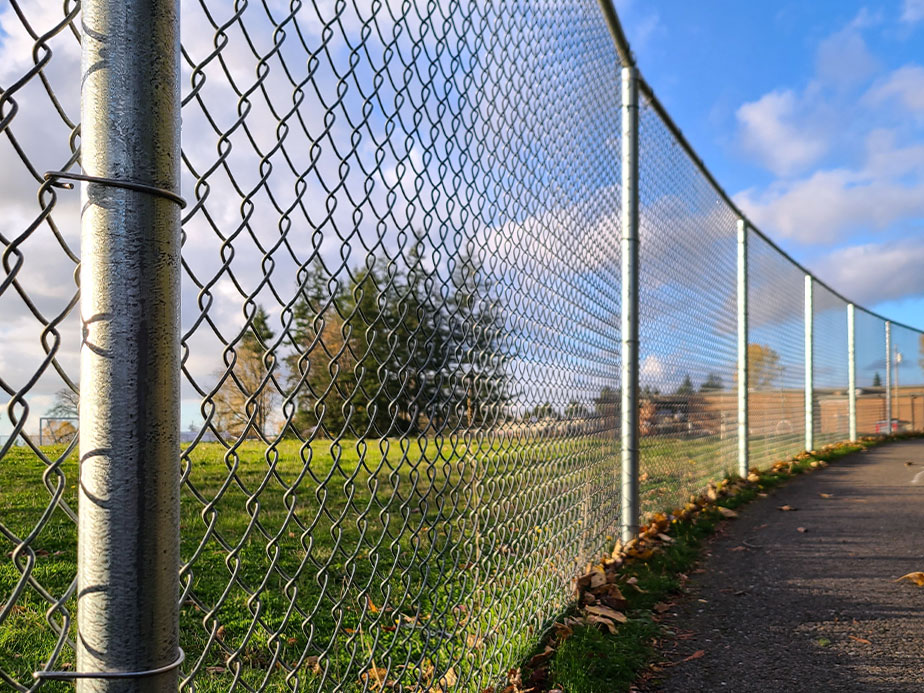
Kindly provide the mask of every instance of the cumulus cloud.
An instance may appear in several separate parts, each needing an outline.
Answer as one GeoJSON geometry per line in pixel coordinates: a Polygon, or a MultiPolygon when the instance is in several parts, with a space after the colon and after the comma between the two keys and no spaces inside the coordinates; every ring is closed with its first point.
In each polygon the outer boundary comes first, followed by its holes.
{"type": "Polygon", "coordinates": [[[816,265],[818,276],[834,287],[843,287],[850,299],[865,305],[874,305],[881,302],[911,296],[924,296],[924,274],[921,270],[924,265],[924,242],[915,238],[877,243],[869,243],[841,248],[831,253],[816,265]]]}
{"type": "Polygon", "coordinates": [[[765,166],[778,175],[786,175],[802,169],[818,160],[827,151],[829,143],[823,132],[816,128],[807,127],[804,102],[793,90],[777,90],[766,94],[756,101],[743,104],[736,112],[742,145],[747,152],[757,157],[765,166]]]}
{"type": "MultiPolygon", "coordinates": [[[[870,52],[862,34],[883,19],[862,11],[853,21],[820,42],[816,53],[815,74],[802,89],[777,89],[738,108],[739,137],[745,151],[754,156],[778,178],[765,186],[743,190],[735,198],[755,223],[765,231],[809,245],[840,245],[857,235],[893,230],[896,224],[924,216],[924,144],[914,126],[924,117],[924,65],[909,64],[887,72],[870,52]]],[[[906,3],[906,15],[912,4],[906,3]]]]}
{"type": "Polygon", "coordinates": [[[871,54],[859,29],[874,22],[866,13],[862,13],[846,27],[822,40],[816,52],[816,79],[822,83],[840,88],[845,88],[862,82],[873,76],[879,67],[879,61],[871,54]]]}
{"type": "Polygon", "coordinates": [[[870,89],[865,98],[873,106],[890,103],[896,103],[911,114],[924,117],[924,66],[910,64],[899,68],[887,75],[870,89]]]}
{"type": "Polygon", "coordinates": [[[918,180],[911,185],[895,179],[880,179],[870,175],[870,171],[855,171],[847,169],[834,169],[817,172],[802,180],[776,182],[764,190],[749,189],[737,195],[736,200],[747,214],[759,227],[806,244],[824,244],[843,240],[846,234],[872,229],[882,230],[903,219],[924,215],[924,181],[918,180]]]}

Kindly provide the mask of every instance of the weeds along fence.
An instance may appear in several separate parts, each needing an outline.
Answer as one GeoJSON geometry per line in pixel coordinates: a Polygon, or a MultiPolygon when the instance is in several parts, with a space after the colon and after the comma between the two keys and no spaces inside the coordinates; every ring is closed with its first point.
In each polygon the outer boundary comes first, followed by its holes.
{"type": "Polygon", "coordinates": [[[924,426],[924,344],[920,333],[855,306],[807,273],[747,222],[701,164],[636,70],[611,5],[592,2],[241,2],[148,0],[48,3],[11,1],[0,13],[0,123],[4,168],[0,290],[0,385],[8,398],[0,423],[0,677],[12,690],[116,690],[483,691],[499,683],[570,600],[574,577],[654,510],[671,510],[714,479],[848,437],[924,426]],[[80,480],[76,436],[46,438],[46,421],[69,422],[80,390],[80,480]]]}

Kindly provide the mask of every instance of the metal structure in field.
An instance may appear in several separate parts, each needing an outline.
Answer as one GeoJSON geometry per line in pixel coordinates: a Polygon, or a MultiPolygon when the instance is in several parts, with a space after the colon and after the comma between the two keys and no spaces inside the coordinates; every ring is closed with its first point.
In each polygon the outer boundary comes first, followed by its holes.
{"type": "Polygon", "coordinates": [[[23,649],[0,648],[0,681],[15,690],[62,690],[76,679],[79,691],[380,690],[388,681],[407,690],[482,690],[498,683],[571,599],[573,578],[619,539],[630,540],[648,512],[672,509],[713,481],[827,442],[904,429],[924,430],[924,335],[855,306],[794,262],[751,225],[703,166],[636,66],[610,1],[535,2],[230,3],[204,0],[67,1],[62,8],[15,0],[4,13],[0,148],[15,180],[0,227],[1,387],[8,397],[0,433],[0,640],[23,649]],[[80,382],[80,484],[76,439],[51,447],[39,436],[52,394],[80,382]]]}

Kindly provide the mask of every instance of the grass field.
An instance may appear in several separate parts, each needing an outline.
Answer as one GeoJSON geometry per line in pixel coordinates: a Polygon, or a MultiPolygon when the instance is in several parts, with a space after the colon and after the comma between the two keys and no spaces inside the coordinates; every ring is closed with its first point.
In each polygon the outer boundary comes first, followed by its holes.
{"type": "MultiPolygon", "coordinates": [[[[184,599],[181,609],[181,642],[198,691],[228,691],[237,681],[274,691],[373,690],[387,679],[412,690],[419,679],[452,691],[479,691],[495,683],[534,643],[540,631],[568,604],[575,570],[611,547],[618,525],[619,452],[617,442],[589,436],[514,442],[441,441],[319,441],[307,446],[289,440],[272,447],[249,442],[230,452],[217,443],[200,444],[186,456],[181,510],[184,599]]],[[[671,507],[727,471],[735,440],[654,438],[642,440],[642,506],[645,511],[671,507]]],[[[55,631],[45,623],[49,602],[28,585],[0,626],[0,669],[24,684],[55,648],[55,631]]],[[[21,538],[39,522],[51,496],[41,480],[46,467],[31,451],[15,447],[0,463],[0,519],[21,538]]],[[[52,595],[64,595],[76,572],[76,532],[73,522],[57,509],[30,545],[36,554],[30,575],[52,595]]],[[[0,564],[0,599],[7,602],[31,557],[10,555],[17,544],[3,538],[5,549],[0,564]]],[[[76,454],[62,462],[64,500],[76,509],[76,454]]],[[[57,666],[73,666],[73,652],[65,647],[57,666]]],[[[69,684],[49,684],[43,690],[71,690],[69,684]]],[[[45,454],[52,460],[64,450],[48,447],[45,454]]],[[[75,598],[66,605],[73,614],[75,598]]]]}
{"type": "MultiPolygon", "coordinates": [[[[515,445],[385,441],[379,445],[283,442],[274,449],[248,442],[232,453],[217,444],[200,445],[190,453],[182,502],[182,556],[189,564],[182,581],[189,588],[181,610],[181,643],[187,654],[186,672],[195,666],[197,691],[228,691],[237,676],[253,687],[265,682],[268,690],[351,690],[374,689],[378,675],[400,683],[443,680],[451,690],[482,690],[531,646],[537,627],[567,603],[569,582],[578,561],[586,561],[612,537],[617,508],[615,455],[610,444],[586,438],[515,445]],[[296,666],[297,678],[285,679],[296,666]]],[[[26,683],[55,646],[55,632],[44,623],[48,601],[28,586],[0,627],[0,669],[26,683]]],[[[22,538],[40,519],[50,496],[41,480],[45,465],[29,451],[14,447],[0,465],[0,516],[8,528],[22,538]]],[[[64,594],[76,571],[76,530],[70,519],[57,509],[31,544],[36,556],[31,576],[52,595],[64,594]]],[[[21,576],[10,553],[16,544],[4,539],[5,557],[0,563],[0,593],[6,602],[21,576]]],[[[63,498],[76,509],[76,460],[73,454],[60,465],[66,479],[63,498]]],[[[73,666],[73,652],[65,648],[58,666],[73,666]]],[[[50,684],[44,690],[69,690],[67,684],[50,684]]],[[[16,559],[21,567],[30,560],[24,553],[16,559]]],[[[61,449],[47,449],[52,460],[61,449]]]]}

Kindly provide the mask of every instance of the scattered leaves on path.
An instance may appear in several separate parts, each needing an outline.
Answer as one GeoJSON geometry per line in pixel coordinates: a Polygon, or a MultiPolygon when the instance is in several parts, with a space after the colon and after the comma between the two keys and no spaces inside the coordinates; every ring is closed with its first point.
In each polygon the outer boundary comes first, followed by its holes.
{"type": "Polygon", "coordinates": [[[779,510],[781,511],[788,512],[795,511],[798,509],[789,505],[782,505],[784,506],[779,506],[779,510]]]}
{"type": "Polygon", "coordinates": [[[830,499],[834,497],[834,494],[826,493],[819,493],[819,497],[826,499],[830,499]]]}
{"type": "Polygon", "coordinates": [[[717,510],[718,510],[721,515],[726,518],[738,518],[738,513],[731,509],[723,506],[718,506],[717,510]]]}

